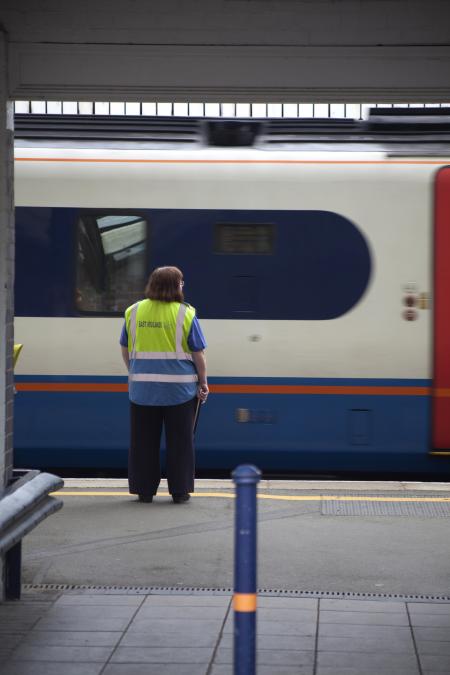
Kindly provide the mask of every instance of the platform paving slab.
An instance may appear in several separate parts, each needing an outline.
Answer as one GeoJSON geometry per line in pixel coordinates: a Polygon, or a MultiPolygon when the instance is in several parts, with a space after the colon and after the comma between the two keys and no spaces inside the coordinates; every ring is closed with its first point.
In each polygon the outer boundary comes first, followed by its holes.
{"type": "MultiPolygon", "coordinates": [[[[416,646],[418,654],[421,658],[425,656],[434,655],[438,656],[442,658],[449,663],[450,659],[450,642],[438,641],[416,641],[416,646]]],[[[449,670],[450,673],[450,667],[449,670]]]]}
{"type": "MultiPolygon", "coordinates": [[[[314,645],[310,651],[265,649],[258,649],[257,658],[257,662],[259,666],[272,666],[275,673],[278,666],[286,667],[289,666],[295,667],[304,666],[314,667],[314,645]]],[[[233,648],[227,648],[219,647],[215,655],[214,663],[219,664],[224,664],[233,665],[233,648]]]]}
{"type": "Polygon", "coordinates": [[[409,652],[413,652],[414,648],[411,634],[400,638],[398,636],[386,637],[381,638],[377,636],[363,637],[359,636],[335,637],[319,637],[318,644],[318,648],[319,652],[334,652],[371,653],[379,650],[385,654],[402,654],[409,652]]]}
{"type": "Polygon", "coordinates": [[[402,612],[379,612],[361,611],[355,612],[350,610],[346,611],[340,611],[337,609],[330,611],[321,609],[320,615],[321,621],[321,625],[336,624],[362,625],[367,627],[379,625],[380,626],[391,626],[408,627],[410,624],[409,618],[406,612],[405,607],[402,612]]]}
{"type": "Polygon", "coordinates": [[[418,672],[409,668],[405,669],[401,668],[394,671],[389,669],[367,668],[364,664],[360,667],[348,667],[340,668],[333,666],[318,667],[315,675],[409,675],[418,672]]]}
{"type": "Polygon", "coordinates": [[[406,607],[404,603],[392,601],[378,600],[349,599],[335,598],[330,599],[326,598],[320,600],[320,607],[321,611],[331,610],[362,612],[369,612],[373,613],[384,612],[400,614],[406,615],[406,607]]]}
{"type": "Polygon", "coordinates": [[[148,634],[154,631],[162,633],[167,633],[171,631],[175,633],[181,633],[187,629],[191,635],[209,633],[218,634],[222,627],[222,622],[218,620],[212,621],[204,621],[200,620],[190,621],[188,617],[184,618],[176,618],[172,619],[162,618],[140,618],[139,614],[129,627],[130,634],[148,634]]]}
{"type": "MultiPolygon", "coordinates": [[[[258,665],[257,670],[258,675],[283,675],[313,675],[314,668],[310,666],[277,666],[276,671],[273,666],[258,665]]],[[[233,672],[231,666],[227,665],[214,665],[211,671],[211,675],[232,675],[233,672]]]]}
{"type": "Polygon", "coordinates": [[[204,664],[208,665],[211,661],[213,654],[213,648],[195,647],[123,647],[119,646],[115,651],[111,657],[111,662],[128,663],[152,663],[165,664],[169,663],[184,664],[204,664]]]}
{"type": "Polygon", "coordinates": [[[157,606],[168,607],[172,606],[181,607],[212,607],[216,606],[225,607],[229,607],[230,599],[228,594],[207,594],[206,592],[198,595],[187,595],[175,593],[172,595],[166,593],[161,595],[150,594],[144,597],[144,606],[157,606]]]}
{"type": "Polygon", "coordinates": [[[314,598],[290,597],[286,597],[281,595],[273,596],[266,596],[260,595],[258,598],[258,609],[260,610],[274,608],[278,610],[284,609],[303,610],[310,610],[316,612],[318,608],[318,599],[314,598]]]}
{"type": "Polygon", "coordinates": [[[379,625],[363,625],[344,623],[321,623],[319,627],[319,640],[327,638],[334,638],[373,639],[377,639],[381,642],[392,639],[400,641],[411,639],[411,632],[409,627],[405,626],[379,625]]]}
{"type": "MultiPolygon", "coordinates": [[[[82,589],[25,592],[21,601],[0,604],[0,675],[213,675],[233,675],[233,619],[230,594],[162,592],[143,593],[135,589],[103,590],[82,589]],[[115,629],[105,628],[113,621],[115,629]]],[[[384,598],[375,599],[315,598],[260,595],[257,619],[257,675],[415,675],[441,675],[450,671],[450,602],[426,602],[384,598]]]]}
{"type": "Polygon", "coordinates": [[[448,640],[449,634],[448,628],[434,627],[415,627],[414,630],[415,639],[417,644],[423,641],[444,641],[448,640]]]}
{"type": "Polygon", "coordinates": [[[100,675],[104,664],[100,663],[80,663],[42,662],[30,661],[28,662],[11,662],[2,667],[2,675],[91,675],[100,675]]]}
{"type": "MultiPolygon", "coordinates": [[[[282,636],[291,635],[289,636],[308,637],[315,635],[317,622],[318,621],[300,622],[291,623],[285,620],[277,621],[275,616],[274,619],[269,621],[258,618],[258,635],[282,636]]],[[[224,634],[232,634],[234,630],[233,622],[230,619],[224,627],[224,634]]]]}
{"type": "Polygon", "coordinates": [[[413,650],[406,650],[401,653],[384,653],[382,650],[369,652],[357,652],[353,651],[354,641],[348,641],[346,651],[334,651],[330,650],[324,651],[319,650],[317,656],[319,669],[324,667],[370,669],[376,670],[380,673],[388,672],[395,673],[400,669],[409,670],[411,675],[419,674],[419,669],[417,659],[413,650]]]}
{"type": "Polygon", "coordinates": [[[207,632],[199,632],[196,626],[192,630],[187,622],[184,624],[179,624],[176,631],[167,634],[167,627],[154,628],[150,631],[134,632],[130,630],[124,635],[121,641],[121,647],[131,647],[135,648],[144,647],[162,647],[183,648],[187,647],[204,648],[213,648],[217,643],[218,628],[215,627],[211,630],[207,632]]]}
{"type": "Polygon", "coordinates": [[[129,607],[140,607],[145,601],[145,596],[139,595],[98,595],[77,595],[63,594],[53,603],[53,608],[70,606],[81,606],[106,607],[111,606],[118,607],[122,606],[129,607]]]}
{"type": "Polygon", "coordinates": [[[208,671],[208,667],[200,664],[150,664],[146,663],[138,664],[111,664],[107,665],[104,671],[102,671],[102,675],[207,675],[208,671]]]}
{"type": "Polygon", "coordinates": [[[190,622],[198,620],[202,621],[209,620],[223,620],[224,612],[223,606],[195,606],[183,605],[164,607],[159,605],[155,606],[150,604],[144,604],[139,611],[139,616],[142,620],[143,618],[152,619],[180,619],[184,613],[190,622]]]}
{"type": "Polygon", "coordinates": [[[106,632],[102,631],[88,632],[78,631],[74,632],[60,630],[62,631],[31,631],[24,639],[22,637],[21,648],[26,647],[48,645],[48,646],[67,647],[81,646],[84,647],[115,647],[122,636],[122,633],[118,631],[114,632],[106,632]]]}
{"type": "Polygon", "coordinates": [[[444,673],[448,674],[450,671],[450,663],[448,658],[444,659],[439,655],[422,655],[420,660],[422,669],[422,675],[433,675],[436,673],[440,673],[440,675],[444,673]]]}
{"type": "Polygon", "coordinates": [[[111,619],[106,616],[93,619],[80,616],[72,617],[69,611],[67,616],[62,616],[46,618],[42,618],[35,627],[36,631],[42,630],[46,631],[50,630],[81,631],[123,631],[127,628],[129,621],[128,619],[115,618],[111,619]]]}
{"type": "Polygon", "coordinates": [[[418,614],[412,614],[410,618],[411,625],[415,628],[418,627],[428,627],[447,628],[450,635],[450,616],[442,613],[433,614],[435,613],[420,613],[418,614]]]}
{"type": "MultiPolygon", "coordinates": [[[[305,637],[276,635],[276,636],[258,634],[256,641],[258,651],[262,650],[269,651],[282,651],[286,650],[305,651],[314,652],[315,646],[316,636],[305,637]]],[[[220,641],[220,648],[225,648],[232,649],[234,637],[232,633],[227,634],[223,634],[220,641]]]]}
{"type": "Polygon", "coordinates": [[[39,661],[65,663],[76,663],[80,662],[101,663],[105,663],[110,657],[113,651],[113,647],[71,646],[59,646],[44,644],[26,645],[22,644],[19,649],[15,650],[11,658],[12,661],[39,661]]]}

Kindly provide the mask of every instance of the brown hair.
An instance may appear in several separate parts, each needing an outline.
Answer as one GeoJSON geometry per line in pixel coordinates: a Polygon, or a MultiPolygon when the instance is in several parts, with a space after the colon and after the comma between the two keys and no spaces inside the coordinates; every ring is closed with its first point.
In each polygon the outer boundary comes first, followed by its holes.
{"type": "Polygon", "coordinates": [[[157,268],[152,272],[148,280],[145,291],[145,295],[148,299],[166,302],[184,302],[184,295],[180,284],[183,280],[183,273],[176,267],[166,266],[157,268]]]}

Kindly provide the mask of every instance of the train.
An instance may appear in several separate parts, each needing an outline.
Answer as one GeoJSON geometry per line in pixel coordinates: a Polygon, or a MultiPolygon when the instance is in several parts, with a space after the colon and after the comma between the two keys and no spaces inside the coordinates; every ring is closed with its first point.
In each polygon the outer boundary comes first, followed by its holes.
{"type": "Polygon", "coordinates": [[[125,308],[141,298],[150,270],[163,265],[175,265],[184,272],[186,301],[194,306],[206,339],[210,397],[202,408],[195,434],[197,471],[228,471],[241,463],[253,463],[268,475],[325,475],[350,474],[449,477],[450,465],[450,109],[377,109],[366,120],[222,119],[17,115],[15,133],[16,266],[15,277],[15,342],[24,345],[15,369],[15,466],[40,469],[114,471],[126,470],[129,429],[127,379],[118,344],[125,308]]]}

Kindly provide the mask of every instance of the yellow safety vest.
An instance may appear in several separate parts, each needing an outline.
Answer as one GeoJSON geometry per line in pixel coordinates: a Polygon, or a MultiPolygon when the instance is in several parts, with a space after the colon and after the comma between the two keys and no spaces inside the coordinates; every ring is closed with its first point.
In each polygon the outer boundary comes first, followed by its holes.
{"type": "Polygon", "coordinates": [[[173,405],[185,402],[196,395],[197,382],[198,378],[187,341],[195,314],[195,309],[186,303],[156,301],[147,299],[134,304],[125,311],[126,328],[128,336],[129,368],[129,394],[132,402],[142,405],[173,405]]]}

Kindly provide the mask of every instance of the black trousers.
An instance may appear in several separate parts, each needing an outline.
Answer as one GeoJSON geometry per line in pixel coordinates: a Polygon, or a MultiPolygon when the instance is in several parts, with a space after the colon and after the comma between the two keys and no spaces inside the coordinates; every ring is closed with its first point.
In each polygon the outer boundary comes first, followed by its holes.
{"type": "Polygon", "coordinates": [[[156,494],[161,478],[160,459],[160,443],[163,424],[165,431],[168,487],[171,494],[179,494],[193,492],[195,467],[193,436],[193,428],[197,397],[182,404],[171,406],[142,406],[130,402],[131,439],[129,453],[128,471],[129,491],[133,494],[152,495],[156,494]]]}

